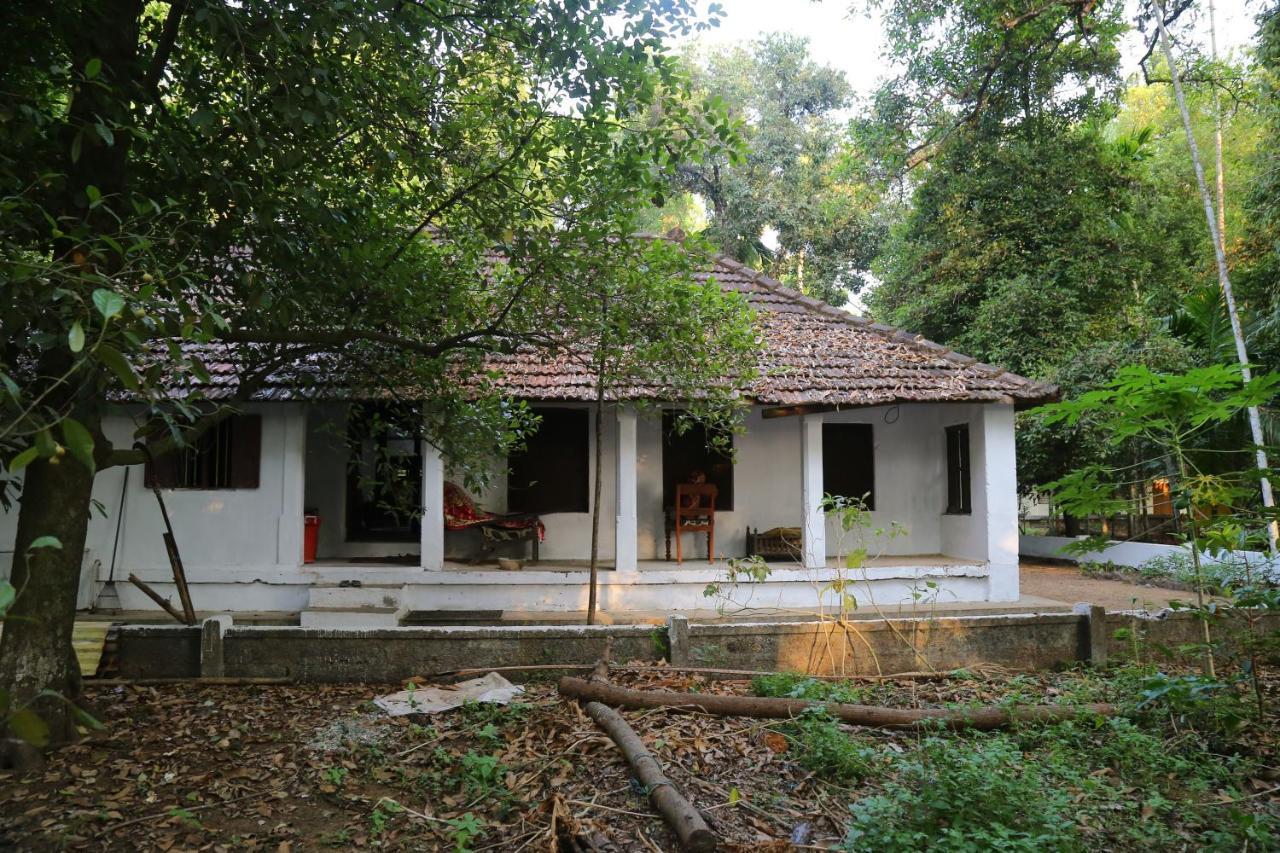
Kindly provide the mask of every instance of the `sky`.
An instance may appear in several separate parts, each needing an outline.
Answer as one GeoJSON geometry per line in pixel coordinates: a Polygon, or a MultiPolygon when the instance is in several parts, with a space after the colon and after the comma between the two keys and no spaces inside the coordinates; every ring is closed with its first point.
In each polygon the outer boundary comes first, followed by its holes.
{"type": "MultiPolygon", "coordinates": [[[[812,56],[821,63],[840,68],[859,95],[869,94],[877,80],[893,70],[881,57],[882,38],[878,21],[863,12],[850,12],[850,0],[717,0],[726,12],[719,27],[697,38],[699,43],[709,45],[745,42],[767,32],[786,31],[809,38],[812,56]]],[[[1216,9],[1220,51],[1224,53],[1251,43],[1255,31],[1254,17],[1264,4],[1245,0],[1217,0],[1216,9]]],[[[1137,60],[1145,48],[1136,29],[1125,42],[1126,74],[1137,69],[1137,60]]],[[[1202,23],[1196,33],[1207,46],[1207,25],[1202,23]]],[[[1138,2],[1127,0],[1131,20],[1137,14],[1138,2]]],[[[1202,12],[1208,4],[1201,2],[1202,12]]]]}

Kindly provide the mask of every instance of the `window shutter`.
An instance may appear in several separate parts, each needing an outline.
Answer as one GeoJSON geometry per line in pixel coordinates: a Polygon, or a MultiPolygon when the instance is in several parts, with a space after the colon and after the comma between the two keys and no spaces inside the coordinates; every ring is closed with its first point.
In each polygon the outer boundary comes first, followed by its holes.
{"type": "Polygon", "coordinates": [[[228,487],[238,489],[255,489],[259,487],[261,460],[261,415],[255,414],[233,416],[231,420],[231,461],[228,487]]]}
{"type": "Polygon", "coordinates": [[[946,427],[947,461],[947,513],[971,513],[971,489],[969,464],[969,432],[968,423],[946,427]]]}

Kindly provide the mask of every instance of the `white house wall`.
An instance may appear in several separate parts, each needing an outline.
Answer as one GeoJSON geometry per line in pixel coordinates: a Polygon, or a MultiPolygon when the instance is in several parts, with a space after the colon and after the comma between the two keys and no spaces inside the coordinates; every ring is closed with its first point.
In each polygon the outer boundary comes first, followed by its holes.
{"type": "MultiPolygon", "coordinates": [[[[342,406],[263,403],[245,409],[262,415],[260,483],[252,490],[168,490],[164,493],[188,576],[193,584],[221,584],[194,593],[198,610],[297,610],[304,606],[310,573],[299,566],[301,506],[314,507],[321,514],[320,557],[336,558],[418,553],[418,542],[352,543],[345,542],[346,453],[342,438],[342,406]]],[[[870,547],[889,556],[939,553],[993,564],[992,595],[1016,597],[1016,501],[1014,492],[1012,407],[995,405],[918,404],[824,414],[824,421],[871,423],[875,449],[876,525],[904,524],[910,535],[870,547]],[[944,426],[962,422],[971,423],[973,514],[946,516],[944,426]],[[995,498],[1000,519],[988,528],[988,503],[995,498]]],[[[717,551],[720,558],[745,554],[745,529],[801,524],[800,420],[790,417],[765,420],[758,406],[749,412],[745,433],[736,438],[735,509],[717,513],[717,551]]],[[[131,572],[172,596],[171,576],[162,541],[163,525],[153,494],[144,486],[141,466],[132,468],[122,514],[119,505],[124,468],[99,473],[93,492],[106,514],[94,513],[86,544],[86,575],[81,604],[87,606],[108,574],[117,521],[122,525],[115,577],[125,609],[151,609],[155,606],[124,581],[131,572]]],[[[640,560],[663,558],[661,418],[654,410],[642,414],[637,425],[637,550],[640,560]]],[[[560,513],[544,516],[548,534],[540,552],[545,560],[582,559],[590,555],[590,513],[560,513]]],[[[605,421],[600,556],[611,561],[614,549],[616,420],[611,411],[605,421]]],[[[9,568],[17,511],[0,515],[0,558],[0,570],[9,568]]],[[[505,476],[497,465],[496,476],[479,503],[497,511],[505,510],[505,476]]],[[[104,424],[109,436],[124,447],[132,443],[133,421],[116,415],[104,424]]],[[[475,535],[447,534],[449,556],[473,555],[479,543],[475,535]]],[[[705,560],[704,538],[686,536],[686,563],[705,560]]],[[[826,549],[832,557],[845,549],[829,520],[826,549]]]]}
{"type": "MultiPolygon", "coordinates": [[[[282,580],[297,580],[301,555],[301,465],[304,407],[295,404],[245,405],[244,412],[262,414],[259,488],[214,490],[167,489],[163,492],[188,580],[193,584],[232,584],[214,596],[192,594],[199,610],[235,609],[289,610],[305,605],[305,590],[270,587],[282,580]]],[[[126,580],[131,572],[172,598],[172,574],[163,543],[164,524],[153,492],[144,485],[143,465],[131,466],[121,510],[125,467],[113,467],[97,474],[92,496],[103,508],[92,512],[86,539],[85,565],[79,606],[88,607],[109,575],[118,524],[119,542],[115,557],[117,589],[124,609],[155,609],[155,605],[126,580]]],[[[104,432],[117,446],[130,447],[136,425],[127,415],[112,415],[104,419],[104,432]]],[[[0,515],[0,555],[6,570],[11,562],[17,517],[17,509],[0,515]]]]}

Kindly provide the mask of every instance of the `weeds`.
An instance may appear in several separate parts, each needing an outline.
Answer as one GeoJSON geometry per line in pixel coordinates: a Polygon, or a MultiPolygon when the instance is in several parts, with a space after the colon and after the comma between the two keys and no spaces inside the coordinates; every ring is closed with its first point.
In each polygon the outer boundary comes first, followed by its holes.
{"type": "Polygon", "coordinates": [[[853,737],[828,713],[818,708],[809,708],[793,721],[781,727],[801,765],[823,776],[845,784],[860,782],[870,776],[882,760],[876,749],[853,737]]]}
{"type": "Polygon", "coordinates": [[[868,688],[852,684],[846,681],[834,681],[817,679],[797,674],[779,673],[757,677],[752,684],[752,691],[759,696],[792,698],[853,704],[864,704],[870,701],[872,693],[868,688]]]}
{"type": "MultiPolygon", "coordinates": [[[[1196,736],[1166,737],[1119,717],[1022,728],[1011,732],[930,735],[904,754],[869,759],[883,777],[876,793],[853,802],[845,849],[998,850],[1014,851],[1160,848],[1259,849],[1275,845],[1280,831],[1275,815],[1238,810],[1230,814],[1234,780],[1248,778],[1257,766],[1247,758],[1216,755],[1196,736]]],[[[801,763],[840,751],[833,744],[795,740],[801,763]]]]}

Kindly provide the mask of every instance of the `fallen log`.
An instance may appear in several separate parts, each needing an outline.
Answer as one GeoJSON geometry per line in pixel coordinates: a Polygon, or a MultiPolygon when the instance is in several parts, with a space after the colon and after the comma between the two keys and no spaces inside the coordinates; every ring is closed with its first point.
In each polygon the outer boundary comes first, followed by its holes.
{"type": "MultiPolygon", "coordinates": [[[[621,715],[606,705],[594,701],[586,703],[584,710],[610,737],[623,753],[636,776],[648,792],[650,802],[678,838],[683,849],[696,853],[715,850],[719,841],[697,810],[685,799],[665,776],[658,762],[648,751],[639,737],[621,715]]],[[[584,684],[589,683],[578,679],[566,679],[584,684]]]]}
{"type": "MultiPolygon", "coordinates": [[[[729,668],[674,665],[640,665],[623,664],[611,666],[611,671],[634,673],[685,673],[724,677],[720,680],[741,680],[764,676],[778,675],[778,671],[733,669],[729,668]]],[[[880,674],[830,674],[796,673],[808,679],[823,681],[868,681],[879,682],[903,679],[937,681],[958,677],[971,677],[974,669],[961,669],[939,672],[912,671],[880,674]]],[[[415,676],[411,680],[433,681],[448,678],[465,678],[495,672],[594,670],[595,664],[551,663],[470,668],[436,672],[427,675],[415,676]]]]}
{"type": "Polygon", "coordinates": [[[559,681],[558,690],[565,697],[629,708],[653,708],[668,707],[724,716],[741,716],[759,718],[794,718],[810,708],[821,708],[842,721],[863,726],[904,728],[933,723],[949,728],[995,729],[1022,722],[1052,722],[1088,715],[1110,716],[1115,714],[1114,706],[1099,703],[1074,706],[1047,705],[948,709],[905,709],[783,698],[636,690],[565,676],[559,681]]]}

